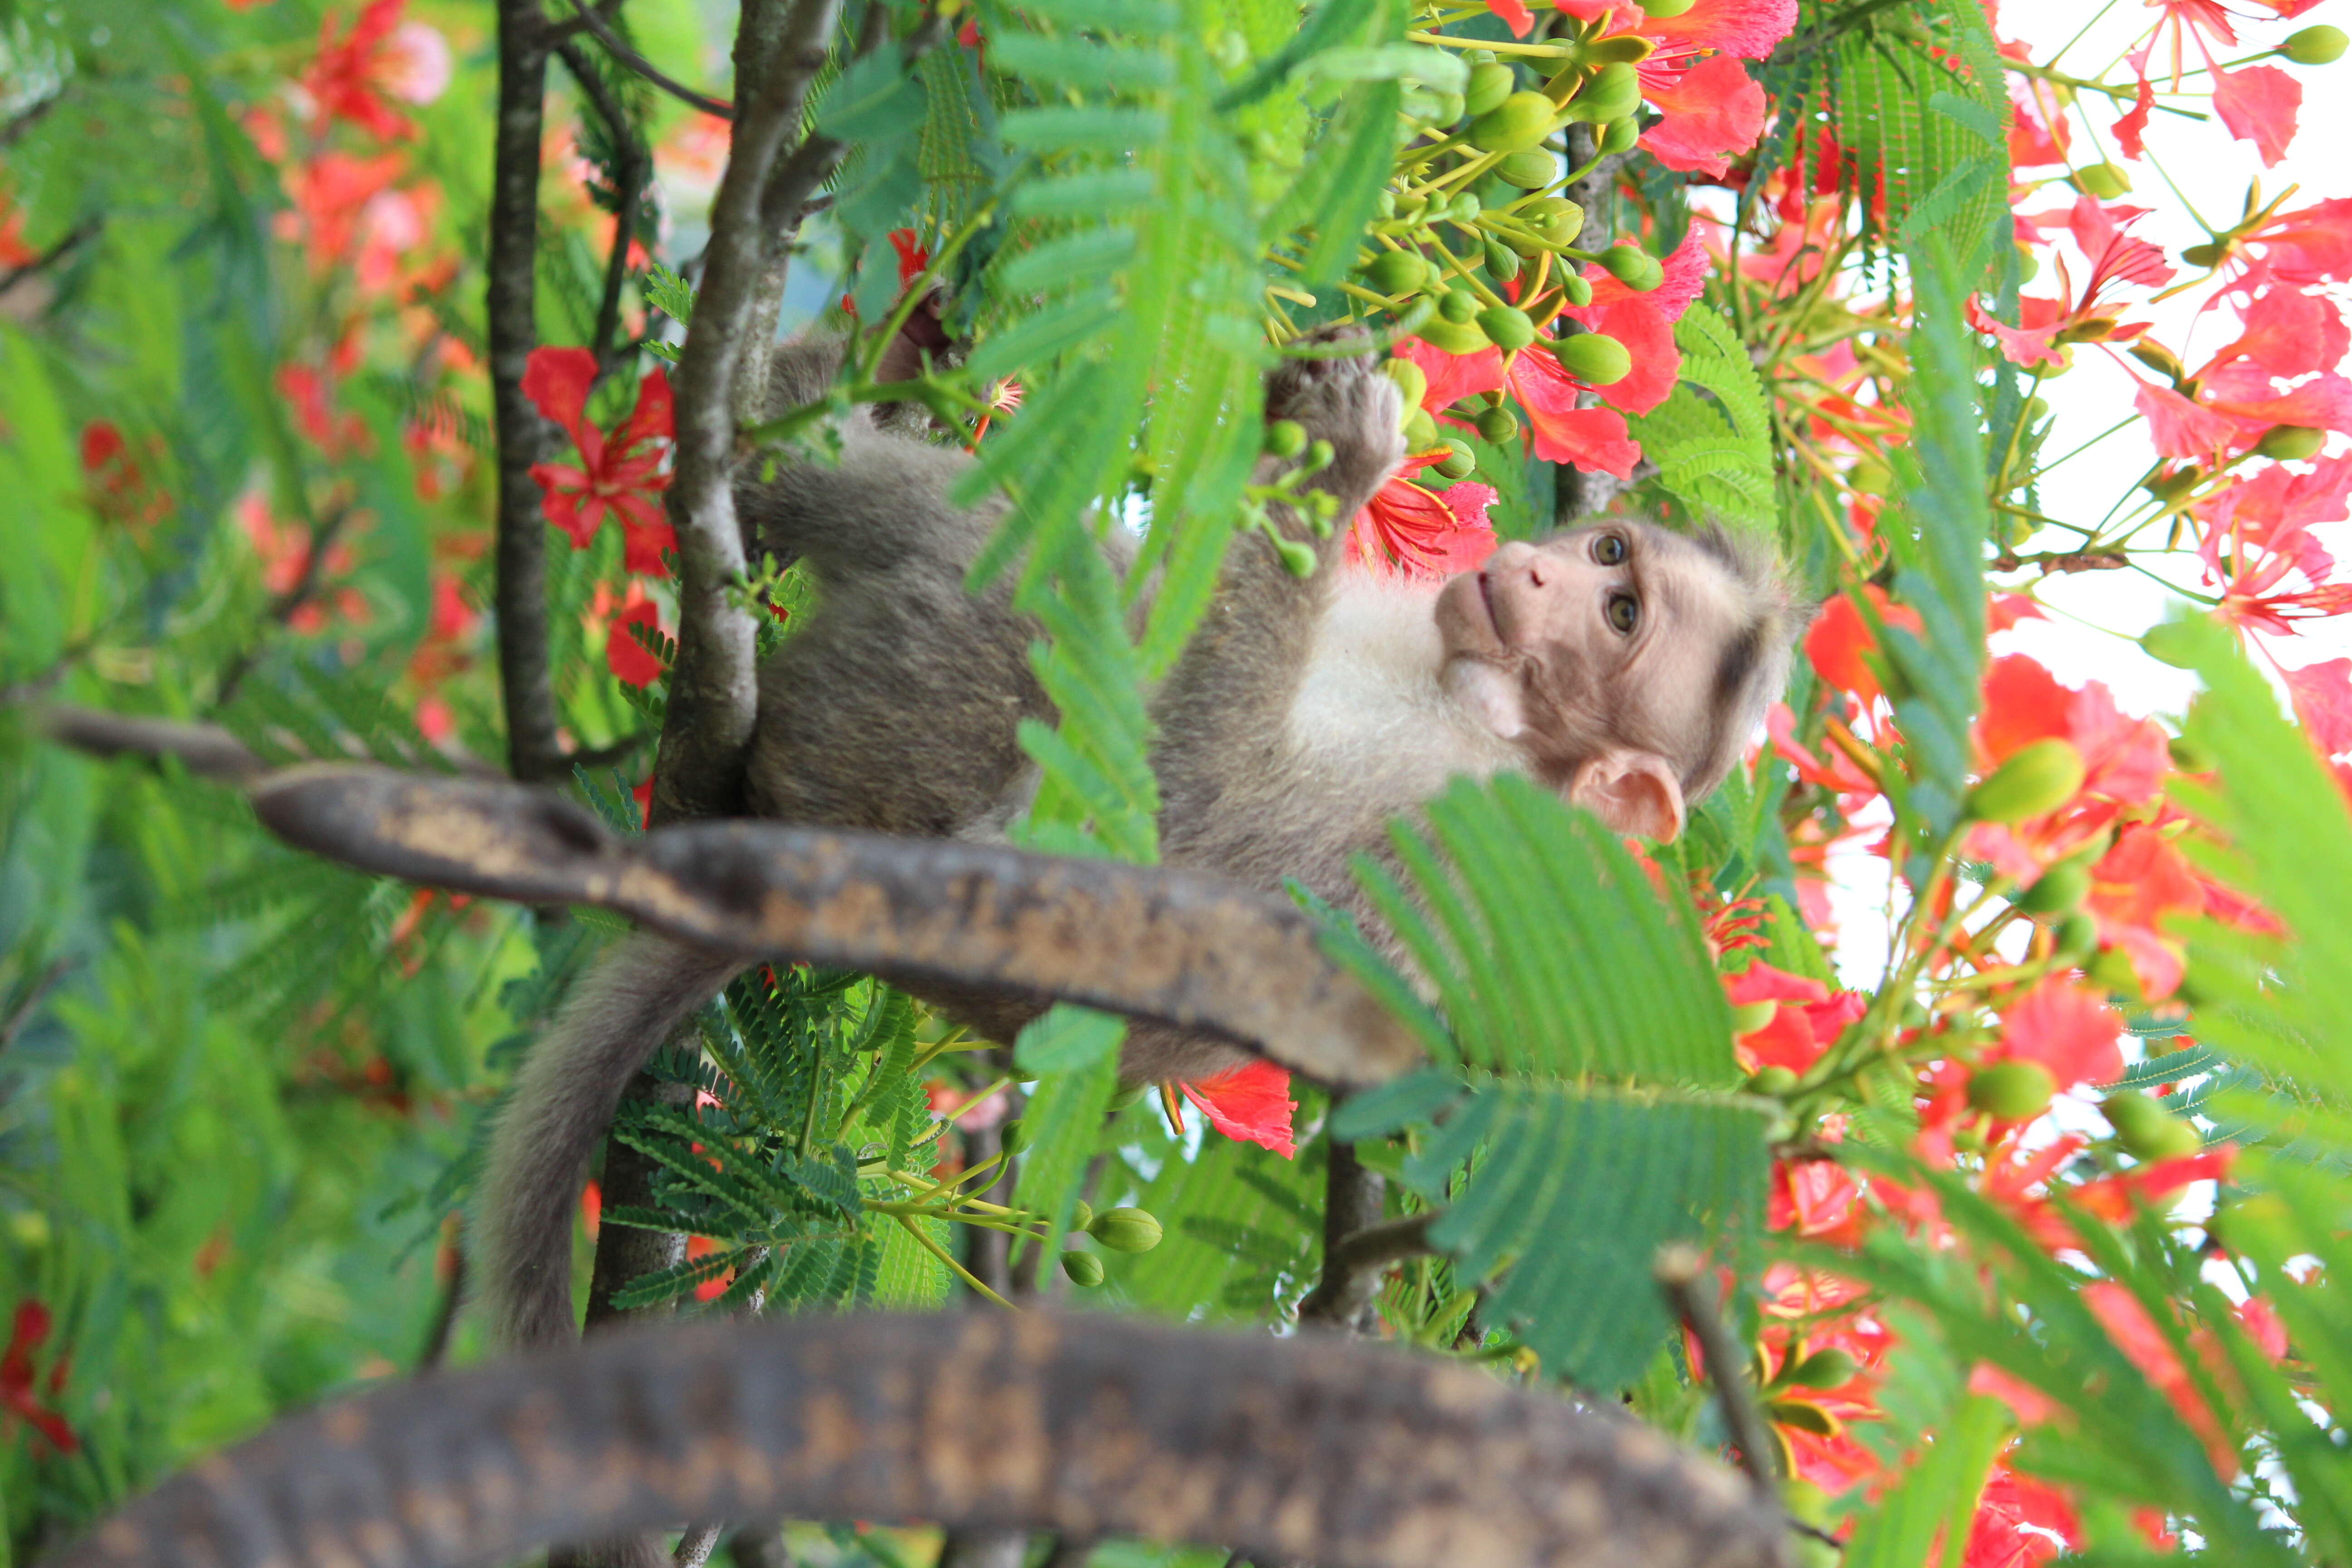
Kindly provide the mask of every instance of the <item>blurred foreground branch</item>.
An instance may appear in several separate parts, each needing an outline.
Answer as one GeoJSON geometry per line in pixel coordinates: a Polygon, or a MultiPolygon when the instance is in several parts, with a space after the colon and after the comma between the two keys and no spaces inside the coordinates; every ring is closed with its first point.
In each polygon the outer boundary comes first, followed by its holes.
{"type": "Polygon", "coordinates": [[[1333,1341],[1282,1342],[1097,1317],[819,1317],[616,1333],[573,1349],[402,1384],[284,1423],[167,1482],[53,1563],[222,1568],[279,1563],[364,1562],[375,1568],[448,1568],[510,1560],[553,1536],[650,1530],[685,1519],[844,1518],[1142,1537],[1233,1547],[1265,1561],[1310,1560],[1325,1568],[1598,1568],[1624,1564],[1760,1568],[1788,1562],[1780,1513],[1732,1475],[1645,1429],[1437,1359],[1333,1341]]]}

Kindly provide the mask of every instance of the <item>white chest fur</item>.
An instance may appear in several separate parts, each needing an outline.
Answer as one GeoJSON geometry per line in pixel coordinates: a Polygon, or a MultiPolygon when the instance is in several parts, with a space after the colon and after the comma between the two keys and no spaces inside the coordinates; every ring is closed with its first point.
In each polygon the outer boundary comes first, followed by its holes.
{"type": "Polygon", "coordinates": [[[1437,794],[1455,773],[1483,777],[1522,765],[1518,749],[1493,734],[1442,691],[1439,681],[1444,649],[1433,617],[1437,584],[1376,578],[1351,571],[1343,576],[1321,626],[1290,717],[1292,740],[1302,763],[1315,771],[1330,773],[1385,799],[1423,799],[1437,794]]]}

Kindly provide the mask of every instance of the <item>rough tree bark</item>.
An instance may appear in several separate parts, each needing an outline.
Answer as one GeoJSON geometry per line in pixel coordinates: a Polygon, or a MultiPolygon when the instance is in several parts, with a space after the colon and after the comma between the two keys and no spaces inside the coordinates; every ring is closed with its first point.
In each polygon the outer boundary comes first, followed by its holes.
{"type": "Polygon", "coordinates": [[[643,1531],[679,1518],[840,1517],[1216,1544],[1263,1561],[1311,1561],[1325,1568],[1765,1568],[1788,1563],[1784,1517],[1736,1476],[1644,1427],[1443,1360],[1328,1338],[1277,1342],[1103,1317],[992,1312],[954,1318],[823,1317],[614,1333],[570,1350],[398,1384],[281,1425],[173,1479],[52,1563],[84,1568],[259,1568],[263,1563],[366,1563],[373,1568],[463,1568],[509,1560],[557,1532],[643,1531]]]}
{"type": "Polygon", "coordinates": [[[547,59],[556,39],[538,0],[498,0],[499,69],[487,269],[487,322],[498,460],[497,571],[496,605],[499,660],[511,773],[527,783],[559,779],[564,771],[549,668],[544,518],[539,490],[528,469],[546,454],[550,427],[520,390],[529,355],[536,345],[535,280],[538,199],[547,59]]]}

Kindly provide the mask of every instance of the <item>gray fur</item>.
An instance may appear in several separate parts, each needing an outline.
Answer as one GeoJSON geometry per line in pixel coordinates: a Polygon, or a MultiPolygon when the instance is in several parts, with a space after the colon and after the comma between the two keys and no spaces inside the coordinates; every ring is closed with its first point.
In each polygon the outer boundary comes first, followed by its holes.
{"type": "MultiPolygon", "coordinates": [[[[1268,383],[1268,416],[1295,419],[1332,447],[1333,461],[1308,482],[1334,497],[1336,526],[1320,541],[1295,516],[1280,521],[1318,552],[1318,570],[1303,580],[1286,572],[1263,537],[1239,539],[1202,624],[1152,701],[1164,858],[1272,889],[1292,876],[1345,910],[1367,914],[1347,864],[1355,852],[1386,853],[1386,823],[1433,795],[1449,776],[1524,769],[1553,778],[1556,761],[1495,738],[1438,691],[1434,585],[1381,583],[1339,569],[1347,526],[1402,457],[1394,386],[1368,358],[1288,361],[1268,383]]],[[[783,820],[920,837],[998,837],[1035,784],[1015,739],[1019,721],[1055,717],[1028,663],[1038,626],[1013,608],[1009,582],[967,595],[965,572],[1002,517],[998,505],[960,510],[946,496],[971,459],[861,410],[843,419],[838,465],[793,465],[737,490],[751,548],[807,564],[817,582],[818,605],[764,668],[746,795],[754,812],[783,820]]],[[[639,935],[597,969],[530,1061],[498,1131],[479,1223],[485,1295],[499,1341],[517,1347],[571,1338],[570,1212],[588,1160],[628,1078],[678,1021],[743,967],[741,962],[639,935]]],[[[1121,1067],[1133,1079],[1198,1079],[1245,1059],[1231,1043],[1140,1023],[1130,1028],[1121,1067]]],[[[780,350],[769,383],[777,407],[814,402],[833,382],[839,347],[815,341],[780,350]]],[[[931,985],[908,987],[990,1037],[1008,1041],[1038,1008],[931,985]]],[[[1738,672],[1738,708],[1787,661],[1784,646],[1738,672]]],[[[1132,546],[1118,535],[1104,545],[1123,572],[1132,546]]],[[[1714,743],[1697,768],[1715,771],[1714,743]]]]}

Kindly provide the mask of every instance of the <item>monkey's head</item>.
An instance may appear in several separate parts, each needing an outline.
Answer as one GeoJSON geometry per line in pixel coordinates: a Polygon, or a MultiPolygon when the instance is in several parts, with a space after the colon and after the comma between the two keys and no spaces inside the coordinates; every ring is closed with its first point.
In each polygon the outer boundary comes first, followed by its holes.
{"type": "Polygon", "coordinates": [[[1731,769],[1787,675],[1792,641],[1805,621],[1769,552],[1716,527],[1687,535],[1634,521],[1591,524],[1537,543],[1506,542],[1477,570],[1453,577],[1441,591],[1434,614],[1445,653],[1442,681],[1450,696],[1496,735],[1523,746],[1538,773],[1616,831],[1668,842],[1680,833],[1687,805],[1706,797],[1731,769]]]}

